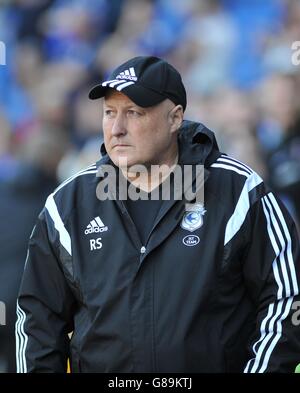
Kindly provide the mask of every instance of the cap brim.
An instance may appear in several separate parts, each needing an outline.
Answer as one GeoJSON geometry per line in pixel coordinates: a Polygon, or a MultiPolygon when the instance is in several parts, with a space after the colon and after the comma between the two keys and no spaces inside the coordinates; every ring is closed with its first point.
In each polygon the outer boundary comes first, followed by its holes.
{"type": "Polygon", "coordinates": [[[108,88],[109,87],[105,87],[100,84],[93,87],[90,91],[88,97],[92,100],[104,97],[108,88]]]}
{"type": "Polygon", "coordinates": [[[105,96],[109,88],[120,92],[124,94],[129,98],[137,105],[141,107],[150,107],[158,104],[167,98],[165,96],[150,89],[144,87],[136,83],[126,87],[119,91],[117,87],[102,86],[102,84],[95,86],[89,93],[89,98],[93,100],[101,98],[105,96]]]}

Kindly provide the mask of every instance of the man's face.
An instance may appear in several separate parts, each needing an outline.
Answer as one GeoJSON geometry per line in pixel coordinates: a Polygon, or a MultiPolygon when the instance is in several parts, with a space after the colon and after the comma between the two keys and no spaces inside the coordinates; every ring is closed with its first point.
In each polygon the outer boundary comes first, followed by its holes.
{"type": "Polygon", "coordinates": [[[177,139],[176,132],[182,121],[182,110],[180,106],[175,107],[174,103],[167,99],[155,106],[147,108],[143,108],[138,106],[122,93],[114,90],[109,90],[104,99],[103,110],[103,125],[104,141],[107,152],[115,165],[122,167],[126,161],[129,168],[133,165],[140,164],[147,166],[164,164],[171,165],[177,153],[177,139]]]}

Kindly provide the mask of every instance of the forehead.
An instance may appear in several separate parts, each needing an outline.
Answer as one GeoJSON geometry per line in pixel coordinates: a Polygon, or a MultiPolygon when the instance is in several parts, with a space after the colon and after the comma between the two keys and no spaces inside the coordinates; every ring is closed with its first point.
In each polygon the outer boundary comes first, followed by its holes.
{"type": "Polygon", "coordinates": [[[147,112],[165,112],[171,110],[175,105],[173,102],[168,99],[163,100],[162,102],[156,105],[149,107],[141,107],[139,106],[135,103],[127,96],[125,94],[114,89],[109,88],[106,93],[103,100],[103,105],[114,105],[127,106],[125,107],[131,106],[135,106],[136,108],[140,108],[142,111],[147,112]]]}

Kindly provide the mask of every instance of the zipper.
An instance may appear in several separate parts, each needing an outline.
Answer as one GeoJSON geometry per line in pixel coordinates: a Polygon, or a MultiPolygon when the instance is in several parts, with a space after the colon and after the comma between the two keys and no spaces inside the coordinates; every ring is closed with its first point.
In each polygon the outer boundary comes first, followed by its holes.
{"type": "Polygon", "coordinates": [[[121,211],[127,222],[130,232],[135,243],[136,245],[137,243],[140,250],[140,262],[146,252],[146,245],[143,245],[139,236],[138,231],[135,225],[126,208],[122,200],[121,199],[117,201],[116,202],[120,204],[121,211]]]}

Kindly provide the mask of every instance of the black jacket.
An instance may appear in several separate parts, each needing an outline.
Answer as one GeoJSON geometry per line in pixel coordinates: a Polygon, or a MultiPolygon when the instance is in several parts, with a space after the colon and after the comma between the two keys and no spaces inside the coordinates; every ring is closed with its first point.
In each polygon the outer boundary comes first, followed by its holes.
{"type": "MultiPolygon", "coordinates": [[[[165,201],[146,244],[141,244],[138,233],[122,202],[110,200],[100,202],[96,195],[97,185],[104,180],[96,176],[97,169],[94,165],[69,179],[50,195],[33,232],[18,302],[17,343],[17,363],[20,372],[65,372],[66,360],[70,355],[72,372],[293,372],[300,359],[300,331],[296,311],[299,298],[299,243],[293,222],[282,205],[271,192],[266,189],[260,177],[245,165],[219,152],[213,134],[200,124],[185,122],[179,134],[180,164],[205,164],[205,205],[192,212],[184,212],[185,201],[165,201]],[[70,331],[74,332],[70,343],[68,336],[70,331]]],[[[110,161],[105,156],[96,166],[110,161]]]]}

